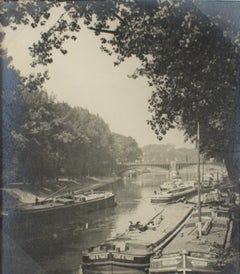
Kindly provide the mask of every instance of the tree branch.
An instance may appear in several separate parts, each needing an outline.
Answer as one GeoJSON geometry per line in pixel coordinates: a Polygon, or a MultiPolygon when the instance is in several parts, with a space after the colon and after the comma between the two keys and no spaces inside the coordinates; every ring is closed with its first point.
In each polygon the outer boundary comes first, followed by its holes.
{"type": "Polygon", "coordinates": [[[118,19],[123,22],[124,20],[124,19],[120,17],[117,13],[114,13],[114,16],[118,19]]]}
{"type": "Polygon", "coordinates": [[[117,31],[116,30],[112,30],[100,29],[92,27],[88,27],[88,29],[100,32],[105,33],[116,34],[117,31]]]}

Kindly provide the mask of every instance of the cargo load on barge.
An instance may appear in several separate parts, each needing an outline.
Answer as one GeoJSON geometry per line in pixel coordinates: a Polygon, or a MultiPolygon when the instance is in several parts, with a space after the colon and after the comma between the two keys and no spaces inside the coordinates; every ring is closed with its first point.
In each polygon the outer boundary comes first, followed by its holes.
{"type": "Polygon", "coordinates": [[[131,224],[125,233],[113,239],[109,240],[98,246],[89,248],[88,251],[83,254],[83,259],[82,266],[84,274],[109,273],[128,274],[147,273],[149,266],[150,258],[162,245],[166,245],[174,236],[189,216],[193,208],[192,205],[181,203],[173,204],[167,206],[145,225],[140,225],[139,221],[135,225],[131,224]]]}
{"type": "Polygon", "coordinates": [[[162,250],[161,250],[154,256],[151,259],[149,271],[150,274],[158,274],[163,273],[167,274],[184,273],[184,274],[191,273],[225,273],[226,261],[224,261],[224,251],[229,245],[232,229],[232,222],[230,216],[229,210],[225,208],[220,209],[207,207],[203,207],[201,210],[201,224],[198,223],[198,212],[194,211],[191,216],[185,224],[183,228],[168,246],[162,250]],[[199,229],[198,224],[202,227],[199,229]],[[201,235],[198,234],[200,230],[201,235]]]}

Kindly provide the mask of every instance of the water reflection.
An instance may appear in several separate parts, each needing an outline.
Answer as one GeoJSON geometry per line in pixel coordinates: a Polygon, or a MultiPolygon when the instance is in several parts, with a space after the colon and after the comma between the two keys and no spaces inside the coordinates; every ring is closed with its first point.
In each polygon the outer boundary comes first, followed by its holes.
{"type": "MultiPolygon", "coordinates": [[[[130,220],[134,222],[138,221],[146,222],[158,212],[165,205],[152,205],[149,198],[155,188],[151,186],[140,186],[137,178],[135,181],[127,182],[120,181],[104,188],[115,192],[117,205],[115,208],[93,212],[84,215],[62,216],[54,220],[45,220],[48,222],[33,223],[30,225],[26,222],[11,225],[7,233],[23,249],[25,253],[30,255],[33,260],[44,269],[45,273],[66,274],[81,273],[81,259],[82,251],[91,246],[97,245],[109,238],[113,237],[118,233],[122,233],[127,229],[130,220]]],[[[15,273],[21,273],[20,271],[15,273]]]]}

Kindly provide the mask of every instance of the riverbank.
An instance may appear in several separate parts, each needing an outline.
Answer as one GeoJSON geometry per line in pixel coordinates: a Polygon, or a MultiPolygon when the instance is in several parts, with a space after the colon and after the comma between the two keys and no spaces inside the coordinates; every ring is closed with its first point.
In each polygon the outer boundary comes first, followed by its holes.
{"type": "Polygon", "coordinates": [[[9,207],[16,206],[16,204],[33,203],[38,196],[38,199],[43,199],[55,193],[58,195],[64,194],[64,193],[73,191],[86,192],[98,189],[106,185],[117,182],[121,178],[116,176],[114,177],[93,177],[87,176],[89,177],[81,177],[76,180],[64,178],[60,178],[55,182],[50,181],[40,185],[39,184],[35,185],[29,184],[12,184],[6,187],[1,189],[2,193],[3,201],[4,208],[9,207]]]}

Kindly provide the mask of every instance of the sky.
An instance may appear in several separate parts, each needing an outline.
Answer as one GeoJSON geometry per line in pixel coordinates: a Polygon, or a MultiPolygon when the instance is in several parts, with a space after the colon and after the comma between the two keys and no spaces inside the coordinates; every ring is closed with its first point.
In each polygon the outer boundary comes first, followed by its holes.
{"type": "Polygon", "coordinates": [[[113,64],[115,60],[115,56],[109,56],[100,50],[100,42],[98,36],[97,38],[91,30],[83,29],[79,33],[77,41],[69,41],[65,46],[69,54],[63,55],[59,52],[55,52],[54,57],[54,62],[46,67],[38,66],[33,69],[30,65],[32,60],[28,48],[33,42],[38,40],[40,34],[39,30],[33,29],[29,26],[25,26],[13,31],[9,28],[5,29],[6,34],[3,46],[8,50],[8,55],[13,57],[13,65],[24,75],[43,70],[48,70],[50,79],[46,84],[46,89],[49,94],[54,94],[57,101],[63,101],[68,103],[72,106],[79,106],[87,109],[94,114],[99,114],[109,126],[111,131],[120,134],[133,137],[141,147],[150,144],[173,144],[177,147],[195,148],[192,143],[185,143],[183,133],[177,130],[173,130],[167,134],[161,142],[157,139],[146,120],[150,119],[150,114],[147,109],[152,89],[149,87],[145,78],[132,79],[127,76],[133,73],[138,64],[138,60],[133,58],[116,67],[113,64]]]}

